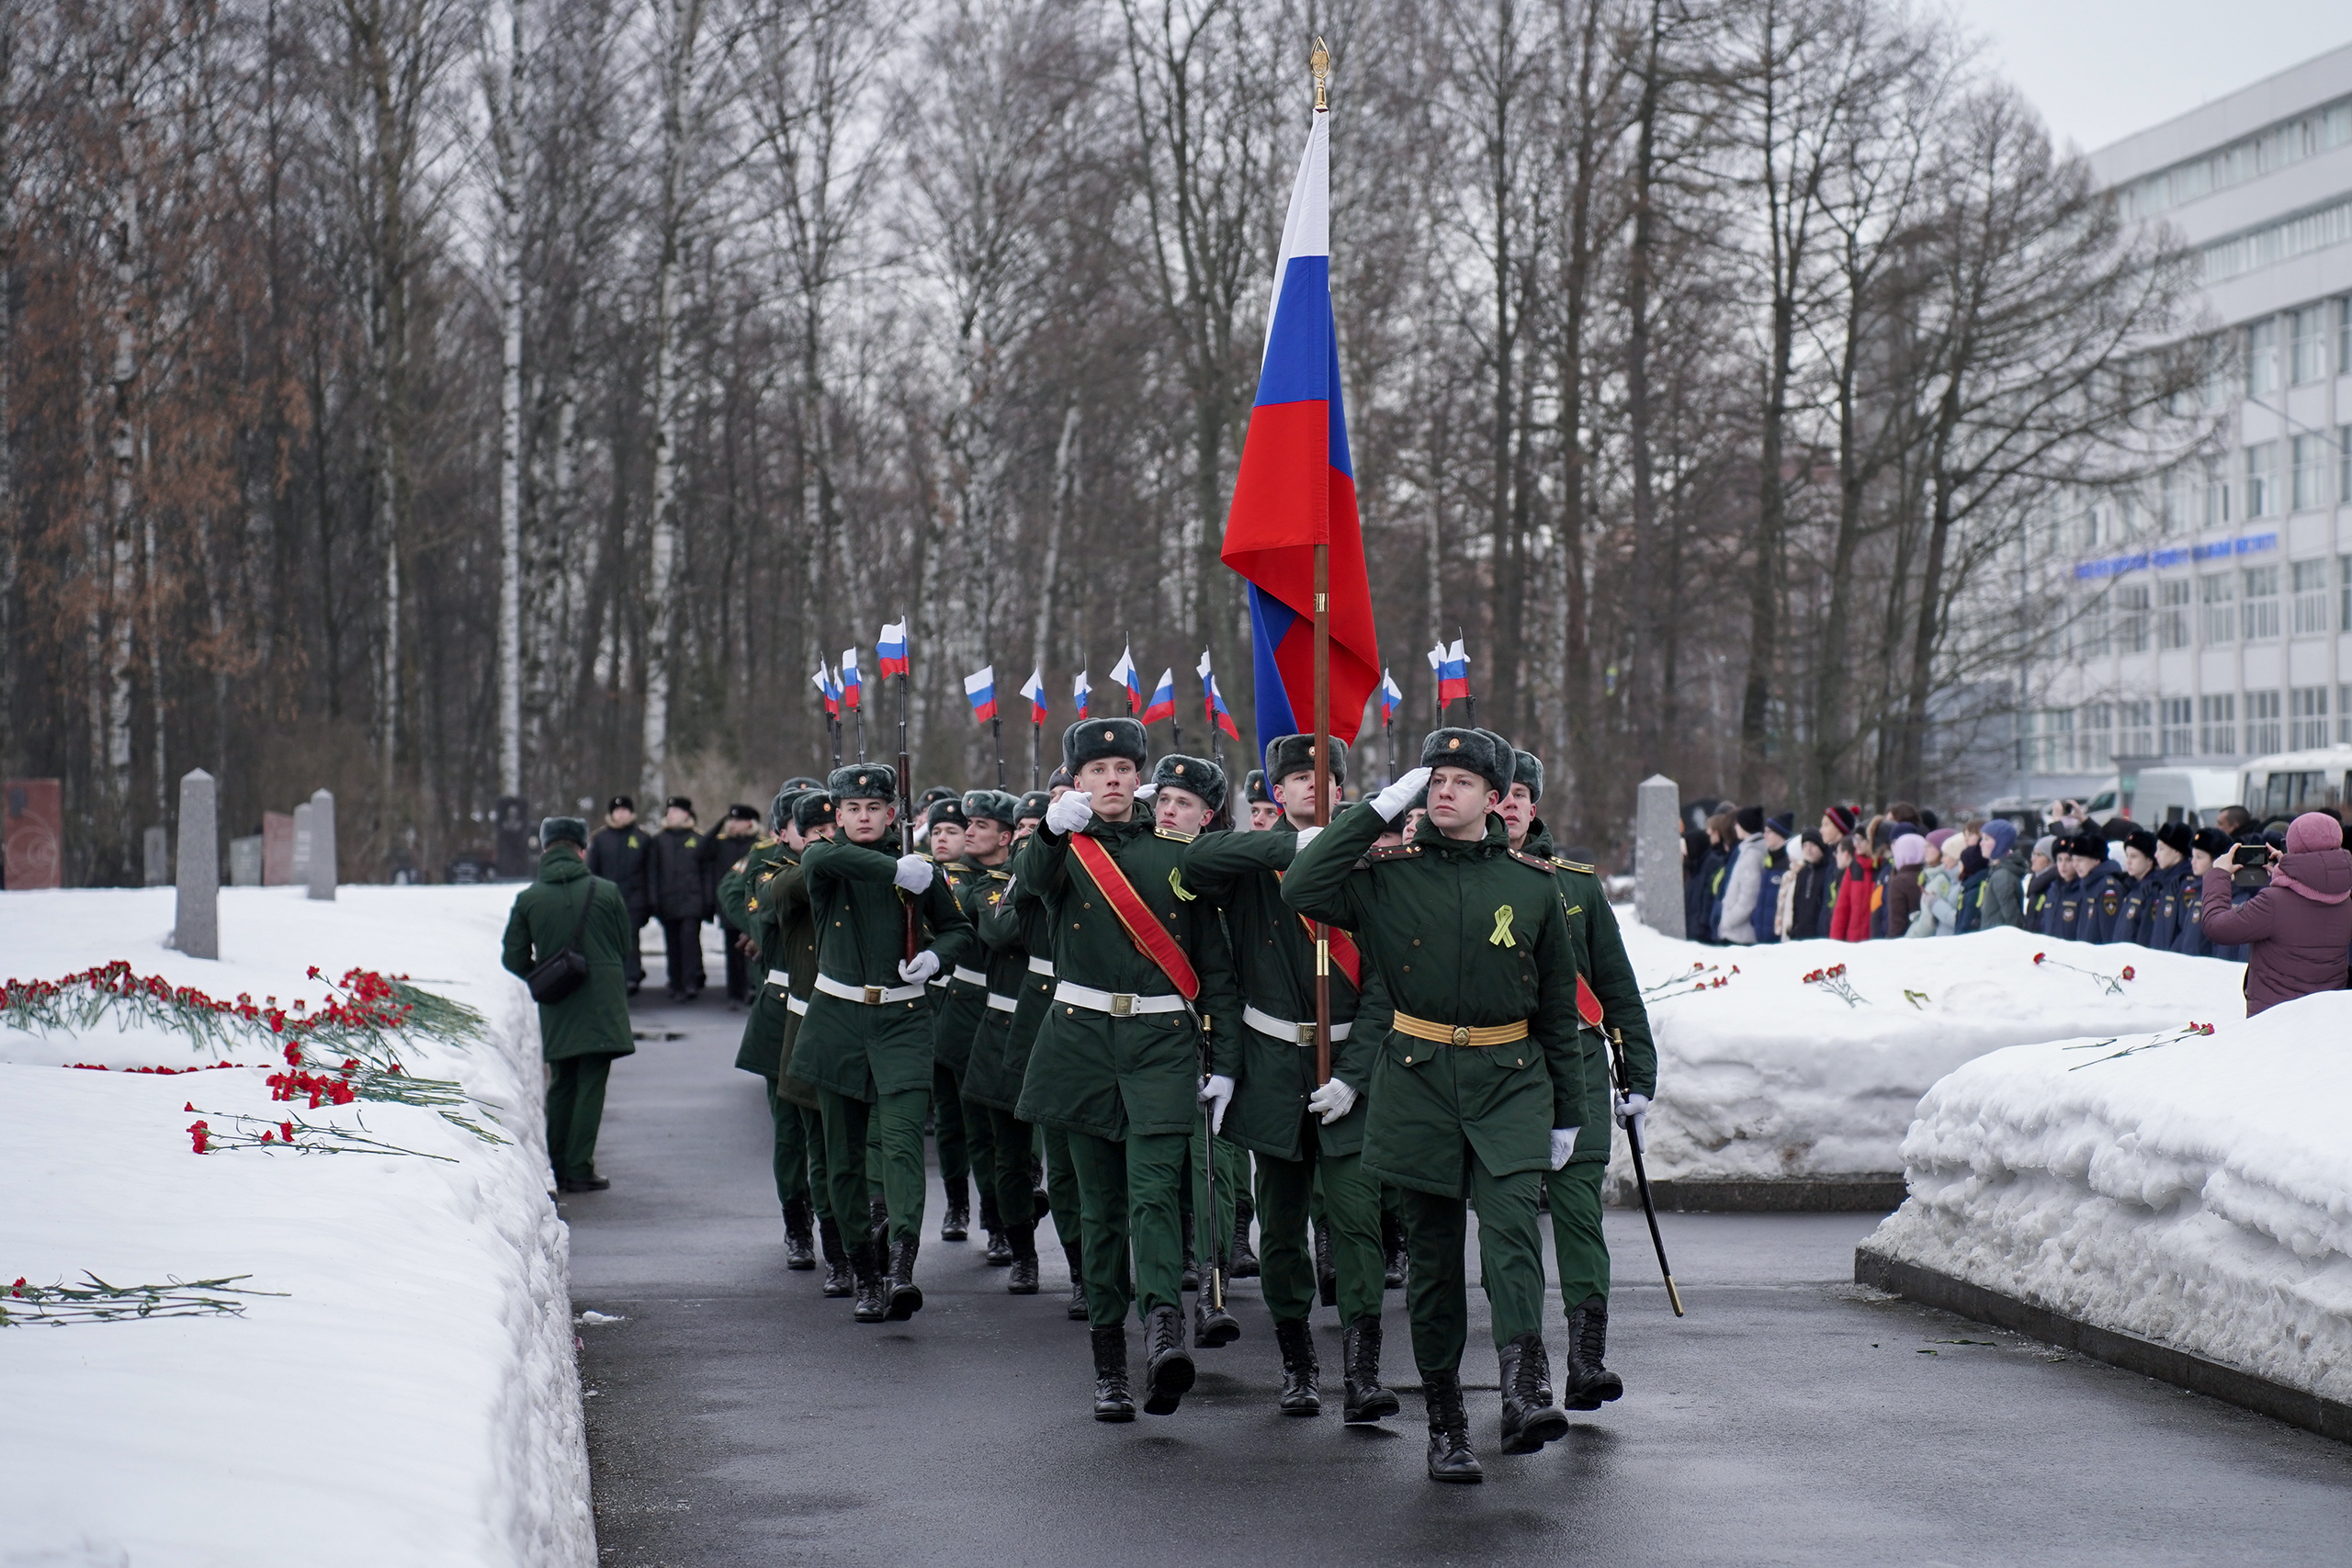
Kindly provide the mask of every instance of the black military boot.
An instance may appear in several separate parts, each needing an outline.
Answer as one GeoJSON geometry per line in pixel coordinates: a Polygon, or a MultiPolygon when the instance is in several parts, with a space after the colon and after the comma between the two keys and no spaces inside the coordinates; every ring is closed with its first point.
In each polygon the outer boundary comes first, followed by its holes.
{"type": "Polygon", "coordinates": [[[1236,1224],[1227,1274],[1230,1279],[1259,1278],[1261,1273],[1260,1260],[1251,1247],[1250,1230],[1254,1215],[1254,1205],[1249,1193],[1245,1190],[1237,1194],[1236,1210],[1236,1224]]]}
{"type": "Polygon", "coordinates": [[[1194,1382],[1195,1366],[1184,1344],[1181,1315],[1175,1305],[1164,1304],[1152,1308],[1147,1318],[1146,1397],[1143,1407],[1146,1414],[1165,1415],[1177,1411],[1182,1396],[1194,1382]]]}
{"type": "Polygon", "coordinates": [[[1069,1267],[1071,1284],[1067,1311],[1068,1317],[1073,1321],[1084,1322],[1089,1320],[1086,1289],[1079,1249],[1066,1244],[1064,1249],[1069,1267]]]}
{"type": "Polygon", "coordinates": [[[889,1269],[887,1282],[887,1321],[903,1321],[911,1317],[923,1304],[922,1292],[913,1280],[919,1244],[913,1237],[896,1243],[889,1252],[889,1269]]]}
{"type": "Polygon", "coordinates": [[[980,1202],[980,1220],[986,1241],[985,1260],[990,1267],[1006,1267],[1013,1263],[1014,1256],[1008,1228],[998,1211],[991,1186],[982,1190],[980,1202]]]}
{"type": "Polygon", "coordinates": [[[1094,1419],[1105,1422],[1128,1422],[1134,1419],[1136,1409],[1129,1383],[1128,1362],[1124,1324],[1093,1326],[1091,1333],[1095,1369],[1094,1419]]]}
{"type": "Polygon", "coordinates": [[[1330,1234],[1327,1224],[1317,1224],[1314,1228],[1314,1262],[1320,1303],[1326,1306],[1337,1306],[1337,1281],[1330,1234]]]}
{"type": "Polygon", "coordinates": [[[1276,1322],[1275,1336],[1283,1364],[1283,1382],[1279,1404],[1283,1415],[1306,1417],[1319,1415],[1318,1367],[1309,1325],[1305,1319],[1276,1322]]]}
{"type": "Polygon", "coordinates": [[[1471,1448],[1467,1420],[1458,1371],[1421,1371],[1429,1432],[1427,1472],[1430,1480],[1444,1483],[1482,1483],[1483,1471],[1471,1448]]]}
{"type": "Polygon", "coordinates": [[[854,1277],[849,1255],[843,1246],[840,1227],[834,1220],[826,1217],[818,1223],[819,1241],[825,1265],[825,1273],[820,1293],[829,1298],[848,1297],[854,1292],[854,1277]]]}
{"type": "Polygon", "coordinates": [[[1566,1413],[1554,1403],[1549,1382],[1548,1356],[1539,1333],[1521,1334],[1498,1350],[1502,1406],[1500,1433],[1502,1451],[1513,1455],[1530,1454],[1566,1436],[1568,1424],[1566,1413]]]}
{"type": "Polygon", "coordinates": [[[968,1188],[967,1179],[958,1179],[953,1181],[944,1181],[944,1211],[941,1224],[940,1237],[942,1241],[963,1241],[967,1238],[970,1221],[968,1188]]]}
{"type": "Polygon", "coordinates": [[[1033,1224],[1046,1220],[1051,1212],[1051,1201],[1046,1183],[1046,1169],[1043,1161],[1033,1156],[1029,1165],[1032,1179],[1033,1224]]]}
{"type": "Polygon", "coordinates": [[[1398,1290],[1404,1287],[1407,1278],[1408,1254],[1405,1233],[1400,1219],[1384,1214],[1382,1222],[1385,1257],[1385,1290],[1398,1290]]]}
{"type": "Polygon", "coordinates": [[[788,1269],[798,1271],[813,1270],[816,1261],[811,1243],[811,1208],[807,1199],[793,1199],[784,1205],[784,1222],[786,1234],[786,1265],[788,1269]]]}
{"type": "Polygon", "coordinates": [[[878,1323],[886,1320],[888,1308],[885,1297],[886,1278],[882,1244],[869,1237],[852,1256],[855,1292],[853,1318],[859,1323],[878,1323]]]}
{"type": "Polygon", "coordinates": [[[1595,1411],[1604,1403],[1620,1399],[1624,1392],[1622,1378],[1603,1366],[1607,1329],[1607,1306],[1605,1299],[1596,1294],[1589,1297],[1569,1314],[1566,1375],[1564,1403],[1567,1410],[1595,1411]]]}
{"type": "Polygon", "coordinates": [[[1195,1299],[1193,1343],[1195,1348],[1221,1348],[1238,1339],[1241,1332],[1239,1323],[1227,1308],[1211,1304],[1208,1292],[1204,1289],[1195,1299]]]}
{"type": "Polygon", "coordinates": [[[1197,1292],[1201,1287],[1201,1273],[1193,1235],[1193,1228],[1189,1222],[1185,1224],[1180,1289],[1185,1292],[1197,1292]]]}
{"type": "Polygon", "coordinates": [[[1023,1229],[1009,1233],[1010,1245],[1013,1255],[1007,1287],[1008,1294],[1033,1295],[1039,1292],[1039,1265],[1035,1248],[1034,1229],[1023,1229]]]}
{"type": "Polygon", "coordinates": [[[1367,1424],[1397,1415],[1401,1406],[1396,1394],[1380,1384],[1379,1370],[1382,1349],[1382,1324],[1377,1317],[1364,1317],[1346,1326],[1343,1337],[1344,1390],[1343,1421],[1349,1424],[1367,1424]]]}

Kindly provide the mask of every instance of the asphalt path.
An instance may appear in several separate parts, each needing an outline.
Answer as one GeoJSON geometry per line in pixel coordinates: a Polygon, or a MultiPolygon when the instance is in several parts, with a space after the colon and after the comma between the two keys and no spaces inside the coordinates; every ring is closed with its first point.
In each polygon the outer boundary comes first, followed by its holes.
{"type": "MultiPolygon", "coordinates": [[[[1668,1215],[1664,1224],[1690,1317],[1671,1317],[1638,1212],[1608,1216],[1616,1278],[1609,1358],[1629,1393],[1535,1457],[1498,1451],[1495,1371],[1480,1301],[1464,1369],[1485,1485],[1450,1488],[1425,1482],[1420,1400],[1376,1431],[1341,1427],[1337,1314],[1316,1313],[1327,1414],[1306,1421],[1276,1411],[1279,1360],[1253,1280],[1237,1284],[1239,1342],[1199,1356],[1201,1377],[1177,1414],[1114,1427],[1091,1421],[1088,1335],[1062,1314],[1067,1276],[1046,1224],[1043,1293],[1013,1299],[979,1243],[939,1243],[936,1185],[919,1269],[927,1303],[908,1324],[864,1325],[784,1264],[760,1081],[730,1066],[743,1017],[715,990],[692,1006],[641,1005],[639,1050],[614,1071],[599,1163],[613,1189],[569,1198],[575,1311],[617,1320],[580,1325],[600,1561],[627,1568],[795,1564],[1453,1564],[1624,1563],[2335,1564],[2352,1560],[2352,1450],[2218,1403],[1850,1284],[1852,1251],[1875,1221],[1853,1215],[1668,1215]]],[[[1414,1384],[1401,1292],[1387,1297],[1388,1378],[1414,1384]]]]}

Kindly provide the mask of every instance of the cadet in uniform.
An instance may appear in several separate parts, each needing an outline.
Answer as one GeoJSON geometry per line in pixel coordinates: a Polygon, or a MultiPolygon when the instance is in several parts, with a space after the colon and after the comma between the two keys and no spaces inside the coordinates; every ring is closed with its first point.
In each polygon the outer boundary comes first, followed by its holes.
{"type": "Polygon", "coordinates": [[[1480,1255],[1499,1362],[1504,1452],[1529,1453],[1566,1433],[1566,1415],[1553,1402],[1541,1325],[1544,1275],[1536,1203],[1544,1171],[1568,1163],[1590,1092],[1577,1030],[1574,956],[1549,861],[1510,852],[1497,807],[1513,778],[1515,758],[1484,730],[1443,728],[1426,739],[1421,765],[1332,824],[1298,852],[1283,883],[1283,899],[1295,911],[1351,931],[1394,1012],[1374,1060],[1363,1162],[1367,1174],[1402,1188],[1410,1260],[1408,1304],[1429,1416],[1428,1473],[1433,1481],[1482,1480],[1470,1443],[1458,1368],[1467,1334],[1465,1200],[1478,1210],[1480,1255]],[[1380,851],[1371,846],[1427,785],[1428,813],[1409,844],[1380,851]]]}
{"type": "MultiPolygon", "coordinates": [[[[1050,1007],[1054,982],[1051,915],[1039,904],[1016,905],[1009,897],[993,930],[1007,941],[1014,930],[1026,958],[1026,974],[1007,1026],[1005,1073],[1012,1087],[1011,1107],[1015,1109],[1035,1037],[1050,1007]]],[[[1048,1205],[1072,1280],[1066,1315],[1072,1321],[1088,1322],[1080,1200],[1066,1132],[1057,1126],[1035,1127],[1048,1205]]],[[[1057,766],[1052,776],[1056,789],[1030,791],[1020,798],[1014,838],[1016,846],[1036,832],[1051,802],[1069,788],[1067,771],[1057,766]]]]}
{"type": "MultiPolygon", "coordinates": [[[[970,1176],[979,1171],[982,1224],[989,1237],[989,1262],[1009,1262],[1012,1257],[1001,1235],[989,1177],[994,1162],[985,1118],[964,1115],[961,1089],[974,1033],[985,1009],[988,984],[976,950],[972,963],[944,972],[929,981],[933,1014],[933,1115],[945,1210],[940,1232],[942,1241],[966,1240],[970,1224],[970,1176]]],[[[974,915],[965,895],[978,874],[967,860],[965,840],[967,820],[959,797],[934,799],[925,809],[926,854],[936,865],[967,919],[974,915]]]]}
{"type": "Polygon", "coordinates": [[[1263,830],[1272,826],[1282,814],[1282,808],[1269,795],[1266,773],[1261,768],[1248,771],[1245,779],[1245,797],[1247,805],[1247,829],[1251,831],[1263,830]]]}
{"type": "Polygon", "coordinates": [[[1148,750],[1141,724],[1123,717],[1078,720],[1063,736],[1063,759],[1074,780],[1014,859],[1015,902],[1041,905],[1051,916],[1057,983],[1052,1005],[1032,1051],[1018,1111],[1023,1120],[1065,1130],[1080,1193],[1088,1302],[1096,1371],[1094,1416],[1109,1422],[1133,1419],[1124,1322],[1130,1301],[1127,1256],[1132,1241],[1136,1303],[1148,1326],[1144,1409],[1171,1414],[1194,1379],[1181,1317],[1181,1191],[1188,1135],[1196,1122],[1202,1032],[1221,1032],[1238,1021],[1229,956],[1215,911],[1182,885],[1183,840],[1165,838],[1133,812],[1148,750]]]}
{"type": "MultiPolygon", "coordinates": [[[[1379,1183],[1364,1175],[1361,1157],[1373,1053],[1378,1043],[1351,1034],[1361,968],[1351,939],[1333,931],[1329,983],[1331,1081],[1318,1086],[1315,1077],[1316,949],[1306,922],[1283,902],[1282,882],[1297,850],[1299,831],[1314,822],[1313,738],[1290,734],[1269,745],[1265,773],[1283,811],[1267,831],[1211,834],[1193,842],[1186,859],[1186,882],[1224,913],[1244,1006],[1241,1030],[1216,1038],[1211,1089],[1230,1086],[1226,1134],[1256,1156],[1262,1291],[1283,1361],[1282,1410],[1303,1417],[1319,1413],[1318,1369],[1308,1321],[1318,1286],[1308,1244],[1308,1210],[1318,1183],[1323,1202],[1319,1228],[1332,1235],[1337,1299],[1343,1329],[1344,1419],[1365,1423],[1397,1414],[1398,1401],[1379,1382],[1384,1265],[1379,1183]]],[[[1333,739],[1329,767],[1333,806],[1346,775],[1347,747],[1333,739]]]]}
{"type": "Polygon", "coordinates": [[[775,795],[769,813],[770,836],[763,836],[721,880],[717,894],[721,913],[729,925],[752,940],[759,976],[734,1065],[763,1077],[772,1119],[774,1175],[786,1228],[787,1269],[804,1271],[815,1268],[808,1143],[798,1107],[778,1097],[777,1088],[783,1039],[788,1021],[789,964],[782,924],[757,920],[759,897],[787,866],[797,866],[804,842],[791,824],[791,809],[803,789],[787,786],[775,795]]]}
{"type": "MultiPolygon", "coordinates": [[[[987,952],[985,1001],[971,1043],[961,1086],[967,1122],[986,1123],[985,1140],[975,1138],[974,1147],[992,1150],[992,1168],[974,1168],[981,1186],[984,1217],[991,1214],[1010,1257],[1009,1294],[1036,1294],[1039,1286],[1035,1223],[1041,1216],[1035,1196],[1035,1131],[1015,1114],[1028,1055],[1025,1041],[1017,1063],[1009,1048],[1013,1021],[1032,979],[1020,921],[1009,899],[1013,879],[1005,865],[1012,848],[1019,802],[1007,792],[980,789],[964,796],[967,859],[978,874],[964,893],[964,906],[987,952]]],[[[1051,985],[1040,981],[1040,1014],[1051,985]]]]}
{"type": "Polygon", "coordinates": [[[835,771],[828,781],[839,824],[836,837],[809,845],[800,865],[820,942],[813,995],[797,1035],[791,1070],[817,1089],[835,1214],[847,1220],[867,1204],[868,1121],[875,1124],[887,1203],[887,1280],[885,1239],[871,1229],[853,1254],[858,1321],[904,1320],[923,1304],[914,1276],[925,1193],[922,1122],[933,1077],[932,1021],[924,987],[929,978],[973,957],[977,938],[933,863],[921,855],[891,853],[897,778],[887,764],[857,763],[835,771]],[[918,950],[911,959],[901,955],[908,904],[915,910],[918,950]]]}
{"type": "MultiPolygon", "coordinates": [[[[820,787],[811,787],[796,798],[790,822],[801,848],[763,889],[754,889],[746,901],[755,937],[764,941],[764,928],[775,926],[785,959],[786,1023],[777,1055],[776,1096],[797,1112],[808,1157],[810,1199],[817,1219],[819,1249],[826,1269],[820,1292],[827,1297],[849,1297],[855,1288],[842,1218],[835,1214],[817,1089],[794,1071],[794,1052],[813,989],[817,965],[817,935],[800,859],[808,845],[835,834],[836,827],[832,798],[820,787]]],[[[851,1235],[857,1235],[858,1210],[846,1217],[851,1235]]],[[[770,969],[769,985],[777,983],[775,969],[770,969]]]]}

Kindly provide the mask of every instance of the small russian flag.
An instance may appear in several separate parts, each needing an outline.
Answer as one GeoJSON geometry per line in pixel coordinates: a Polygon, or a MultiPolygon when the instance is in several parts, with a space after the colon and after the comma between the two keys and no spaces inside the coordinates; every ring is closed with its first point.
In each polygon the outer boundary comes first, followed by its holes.
{"type": "Polygon", "coordinates": [[[906,623],[902,621],[883,626],[877,638],[877,677],[886,679],[894,674],[903,676],[910,672],[906,623]]]}
{"type": "Polygon", "coordinates": [[[838,678],[842,709],[853,711],[858,708],[861,695],[861,679],[858,665],[858,650],[854,647],[843,651],[838,678]]]}
{"type": "Polygon", "coordinates": [[[1438,700],[1442,709],[1454,701],[1465,699],[1468,695],[1467,660],[1463,640],[1457,639],[1449,648],[1442,642],[1432,648],[1428,656],[1430,666],[1438,680],[1438,700]]]}
{"type": "Polygon", "coordinates": [[[840,711],[840,688],[834,683],[827,665],[821,660],[810,679],[820,694],[828,716],[837,716],[840,711]]]}
{"type": "Polygon", "coordinates": [[[1047,703],[1046,691],[1042,679],[1042,666],[1037,666],[1020,693],[1031,704],[1033,723],[1043,726],[1046,718],[1047,703]]]}
{"type": "Polygon", "coordinates": [[[965,678],[964,684],[968,702],[972,706],[976,722],[986,723],[995,717],[997,712],[993,683],[993,669],[992,664],[965,678]]]}
{"type": "Polygon", "coordinates": [[[1203,682],[1207,716],[1214,729],[1220,730],[1229,738],[1238,740],[1238,728],[1217,687],[1213,671],[1210,653],[1205,649],[1197,671],[1203,682]]]}
{"type": "Polygon", "coordinates": [[[1164,671],[1149,701],[1136,716],[1138,721],[1146,725],[1173,716],[1175,704],[1171,669],[1164,671]]]}
{"type": "Polygon", "coordinates": [[[1130,647],[1125,649],[1111,673],[1111,678],[1125,687],[1128,696],[1131,713],[1138,713],[1146,705],[1138,671],[1133,664],[1130,647]]]}
{"type": "Polygon", "coordinates": [[[1088,716],[1091,699],[1091,688],[1089,672],[1082,671],[1075,678],[1073,687],[1073,696],[1076,716],[1082,719],[1088,716]]]}
{"type": "Polygon", "coordinates": [[[1384,666],[1382,680],[1378,692],[1382,721],[1385,726],[1390,722],[1402,698],[1402,694],[1388,670],[1384,666]]]}

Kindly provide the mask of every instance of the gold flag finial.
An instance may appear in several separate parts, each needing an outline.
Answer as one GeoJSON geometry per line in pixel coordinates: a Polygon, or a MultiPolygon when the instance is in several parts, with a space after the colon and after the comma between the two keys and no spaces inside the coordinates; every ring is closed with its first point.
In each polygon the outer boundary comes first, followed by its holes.
{"type": "Polygon", "coordinates": [[[1327,91],[1329,73],[1330,57],[1326,42],[1318,36],[1315,41],[1309,62],[1316,91],[1314,108],[1318,112],[1328,111],[1327,91]]]}

